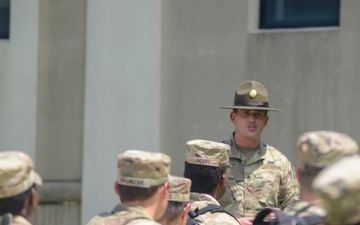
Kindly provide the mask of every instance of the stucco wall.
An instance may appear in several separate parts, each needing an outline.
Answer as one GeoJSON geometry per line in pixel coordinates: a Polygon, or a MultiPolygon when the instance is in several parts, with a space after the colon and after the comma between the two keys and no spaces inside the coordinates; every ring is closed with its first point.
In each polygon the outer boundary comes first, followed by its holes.
{"type": "Polygon", "coordinates": [[[97,213],[112,210],[116,203],[120,201],[113,188],[117,172],[117,155],[128,149],[137,149],[158,152],[159,148],[159,108],[160,70],[161,28],[161,1],[133,0],[111,0],[103,1],[94,0],[88,1],[87,22],[86,83],[84,133],[83,181],[82,198],[82,224],[84,224],[97,213]]]}

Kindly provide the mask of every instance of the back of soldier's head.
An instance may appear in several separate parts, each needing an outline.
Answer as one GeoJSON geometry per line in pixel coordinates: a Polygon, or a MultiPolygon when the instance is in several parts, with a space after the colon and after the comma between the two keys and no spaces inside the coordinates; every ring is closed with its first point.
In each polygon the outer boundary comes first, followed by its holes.
{"type": "Polygon", "coordinates": [[[345,134],[337,132],[331,131],[311,131],[303,134],[299,136],[297,144],[298,150],[299,169],[302,173],[306,173],[310,174],[315,175],[323,169],[332,164],[338,160],[346,156],[354,155],[358,153],[358,146],[356,142],[352,138],[345,134]]]}
{"type": "Polygon", "coordinates": [[[167,182],[168,182],[171,161],[170,157],[162,153],[150,152],[139,150],[128,150],[118,155],[118,176],[117,181],[121,199],[123,201],[130,201],[146,199],[152,196],[156,192],[157,188],[167,182]]]}
{"type": "Polygon", "coordinates": [[[230,146],[226,144],[222,143],[205,140],[192,140],[187,142],[187,150],[185,164],[184,177],[188,178],[192,181],[191,192],[205,193],[210,194],[214,189],[223,176],[226,172],[227,167],[230,167],[229,160],[229,156],[230,146]]]}
{"type": "MultiPolygon", "coordinates": [[[[31,158],[26,154],[22,152],[18,151],[4,151],[0,153],[0,216],[6,213],[10,213],[13,215],[20,215],[22,210],[24,206],[25,201],[30,194],[32,188],[36,185],[41,185],[42,181],[41,177],[33,170],[33,164],[31,158]]],[[[37,198],[36,200],[36,206],[37,204],[37,198]]]]}
{"type": "Polygon", "coordinates": [[[351,157],[347,157],[340,160],[331,165],[318,174],[313,183],[313,188],[320,199],[322,204],[327,211],[326,224],[336,225],[338,224],[347,225],[360,223],[360,156],[352,156],[351,157]]]}
{"type": "Polygon", "coordinates": [[[170,224],[182,224],[186,223],[186,217],[189,207],[191,180],[187,179],[188,178],[174,176],[170,176],[169,183],[169,190],[168,203],[167,208],[162,218],[157,221],[163,225],[170,224]],[[181,218],[181,216],[185,213],[185,218],[181,218]]]}

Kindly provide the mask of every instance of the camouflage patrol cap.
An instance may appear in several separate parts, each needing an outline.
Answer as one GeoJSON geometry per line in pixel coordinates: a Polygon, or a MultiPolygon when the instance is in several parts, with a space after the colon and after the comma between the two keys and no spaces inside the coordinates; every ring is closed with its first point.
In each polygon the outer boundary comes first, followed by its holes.
{"type": "Polygon", "coordinates": [[[269,95],[267,90],[265,86],[259,82],[255,81],[245,81],[238,86],[235,92],[234,103],[232,106],[222,106],[219,108],[232,109],[247,109],[273,111],[282,111],[281,109],[271,108],[269,105],[269,95]]]}
{"type": "Polygon", "coordinates": [[[212,141],[197,139],[199,140],[192,140],[188,141],[187,144],[186,162],[199,165],[208,166],[218,167],[223,165],[229,167],[231,167],[229,163],[229,158],[230,146],[226,144],[212,141]]]}
{"type": "Polygon", "coordinates": [[[117,182],[122,185],[129,186],[147,188],[160,185],[168,181],[169,174],[171,161],[170,157],[162,153],[150,152],[138,150],[128,150],[118,155],[118,177],[117,182]]]}
{"type": "Polygon", "coordinates": [[[360,156],[352,156],[343,158],[321,171],[315,179],[313,183],[313,188],[315,192],[319,197],[327,213],[326,220],[328,224],[356,224],[360,222],[360,156]]]}
{"type": "Polygon", "coordinates": [[[33,170],[33,164],[31,158],[26,154],[22,152],[18,151],[4,151],[0,153],[0,198],[7,198],[15,196],[22,193],[32,187],[33,184],[41,185],[42,181],[41,177],[33,170]]]}
{"type": "Polygon", "coordinates": [[[170,201],[185,202],[189,202],[189,198],[191,185],[191,180],[183,177],[174,176],[170,176],[169,183],[169,193],[168,200],[170,201]]]}
{"type": "Polygon", "coordinates": [[[356,142],[352,138],[345,134],[332,131],[311,131],[303,134],[299,136],[297,144],[298,148],[298,154],[299,164],[300,170],[309,172],[313,171],[317,172],[345,156],[355,155],[358,151],[358,146],[356,142]]]}

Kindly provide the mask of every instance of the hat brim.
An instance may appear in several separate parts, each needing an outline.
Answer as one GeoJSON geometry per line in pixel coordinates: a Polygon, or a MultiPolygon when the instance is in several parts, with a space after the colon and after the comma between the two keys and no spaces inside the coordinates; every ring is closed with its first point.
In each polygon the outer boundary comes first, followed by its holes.
{"type": "Polygon", "coordinates": [[[243,109],[254,110],[258,110],[275,111],[284,111],[281,109],[272,108],[266,107],[262,107],[246,106],[221,106],[218,108],[227,109],[243,109]]]}
{"type": "Polygon", "coordinates": [[[31,174],[32,178],[34,183],[38,185],[42,185],[43,183],[41,176],[39,174],[33,170],[32,169],[31,174]]]}

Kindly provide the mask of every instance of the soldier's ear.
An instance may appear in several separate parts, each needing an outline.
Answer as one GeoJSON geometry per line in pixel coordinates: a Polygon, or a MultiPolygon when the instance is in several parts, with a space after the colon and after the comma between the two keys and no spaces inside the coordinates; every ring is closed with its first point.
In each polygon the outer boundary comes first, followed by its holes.
{"type": "Polygon", "coordinates": [[[237,112],[230,112],[230,119],[232,123],[235,123],[236,113],[237,112]]]}
{"type": "Polygon", "coordinates": [[[115,193],[119,196],[120,196],[120,192],[117,181],[114,182],[114,187],[115,193]]]}
{"type": "Polygon", "coordinates": [[[21,213],[25,218],[31,222],[33,221],[33,218],[36,212],[36,211],[38,204],[39,194],[35,186],[33,186],[29,191],[25,200],[21,213]]]}
{"type": "Polygon", "coordinates": [[[219,182],[221,186],[227,187],[227,175],[225,172],[220,180],[220,182],[219,182]]]}
{"type": "Polygon", "coordinates": [[[161,197],[164,198],[168,199],[168,182],[165,182],[160,189],[161,189],[161,197]]]}
{"type": "Polygon", "coordinates": [[[181,221],[186,221],[187,219],[187,215],[191,205],[190,203],[187,203],[184,208],[180,216],[181,221]]]}

